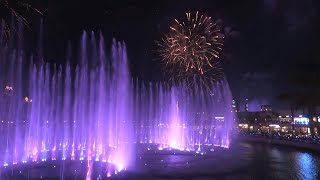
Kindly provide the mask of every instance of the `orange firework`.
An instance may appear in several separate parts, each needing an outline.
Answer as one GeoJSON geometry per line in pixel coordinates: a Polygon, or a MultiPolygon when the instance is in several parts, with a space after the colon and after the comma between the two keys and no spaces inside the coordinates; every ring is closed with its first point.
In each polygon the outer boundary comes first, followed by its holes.
{"type": "Polygon", "coordinates": [[[2,22],[5,29],[5,34],[8,36],[10,36],[11,29],[10,24],[11,19],[13,18],[13,20],[18,20],[22,21],[23,24],[28,27],[28,21],[26,17],[29,12],[32,11],[42,15],[42,12],[34,7],[29,3],[25,0],[0,0],[0,23],[2,19],[2,22]]]}
{"type": "Polygon", "coordinates": [[[221,31],[217,23],[212,20],[211,17],[201,15],[197,12],[194,16],[187,12],[185,18],[181,21],[175,20],[175,24],[171,26],[168,34],[163,37],[162,41],[158,42],[160,55],[166,71],[169,71],[171,75],[171,80],[178,81],[188,81],[189,83],[195,79],[199,79],[203,81],[216,81],[220,79],[222,74],[219,62],[219,57],[222,50],[224,36],[221,31]]]}

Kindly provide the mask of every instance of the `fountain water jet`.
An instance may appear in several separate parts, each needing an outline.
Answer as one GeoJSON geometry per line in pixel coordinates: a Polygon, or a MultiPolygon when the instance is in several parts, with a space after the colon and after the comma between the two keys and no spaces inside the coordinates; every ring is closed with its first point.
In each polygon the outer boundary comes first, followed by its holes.
{"type": "Polygon", "coordinates": [[[105,54],[104,41],[102,35],[97,42],[92,34],[90,38],[85,31],[82,36],[80,62],[74,70],[69,63],[65,65],[53,65],[42,63],[34,63],[24,58],[19,49],[1,49],[0,63],[3,69],[0,83],[5,86],[1,99],[0,117],[2,122],[1,127],[1,154],[6,154],[0,158],[0,163],[5,164],[32,161],[56,160],[60,158],[64,160],[69,159],[107,161],[116,165],[121,170],[129,165],[132,148],[130,143],[132,137],[131,133],[132,129],[132,104],[131,96],[132,88],[127,63],[126,48],[124,44],[113,41],[112,50],[112,67],[107,67],[107,58],[105,54]],[[87,41],[91,38],[90,43],[87,41]]]}
{"type": "MultiPolygon", "coordinates": [[[[84,32],[81,39],[79,61],[75,67],[69,61],[65,65],[54,65],[43,62],[42,55],[38,60],[36,57],[26,58],[19,46],[15,49],[0,40],[0,45],[4,46],[0,50],[0,66],[1,70],[0,83],[2,90],[0,97],[0,152],[0,164],[7,166],[21,163],[53,161],[86,161],[88,170],[85,176],[90,179],[93,172],[94,162],[102,162],[108,176],[134,165],[136,147],[135,143],[156,144],[159,149],[177,149],[183,151],[202,151],[203,146],[214,146],[229,147],[229,132],[233,124],[233,115],[231,111],[231,94],[226,80],[208,85],[209,89],[199,85],[194,88],[190,88],[183,84],[170,85],[163,83],[151,83],[147,84],[138,81],[134,84],[130,76],[125,44],[114,41],[112,43],[111,55],[109,59],[106,54],[103,36],[92,33],[84,32]]],[[[67,56],[69,60],[73,57],[67,56]]]]}
{"type": "Polygon", "coordinates": [[[135,107],[139,108],[135,113],[134,119],[136,136],[139,143],[155,143],[160,145],[161,149],[166,148],[197,150],[201,145],[209,145],[227,147],[229,146],[229,132],[232,127],[234,119],[231,106],[228,102],[232,102],[232,98],[226,81],[210,85],[210,89],[205,89],[200,85],[194,88],[190,88],[184,85],[175,85],[170,87],[165,84],[154,84],[148,88],[142,85],[141,89],[136,91],[136,98],[135,107]]]}

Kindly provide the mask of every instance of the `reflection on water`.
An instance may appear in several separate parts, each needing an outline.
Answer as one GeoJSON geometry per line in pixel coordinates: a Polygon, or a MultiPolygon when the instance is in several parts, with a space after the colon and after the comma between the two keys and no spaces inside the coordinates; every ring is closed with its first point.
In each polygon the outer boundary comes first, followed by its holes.
{"type": "Polygon", "coordinates": [[[259,180],[264,179],[268,180],[273,179],[320,179],[320,155],[318,154],[288,147],[278,146],[271,146],[266,144],[252,143],[242,143],[238,144],[235,144],[228,150],[215,151],[214,153],[203,156],[196,157],[187,155],[146,155],[140,160],[143,165],[148,164],[143,168],[145,172],[152,175],[149,179],[204,179],[234,179],[238,180],[247,179],[259,180]]]}
{"type": "MultiPolygon", "coordinates": [[[[235,143],[230,149],[218,148],[213,151],[203,155],[190,152],[168,151],[147,150],[144,146],[139,146],[136,159],[134,168],[126,172],[120,177],[114,177],[117,179],[180,179],[186,180],[191,179],[197,180],[204,179],[228,179],[236,180],[249,179],[257,180],[288,179],[320,179],[320,155],[318,154],[288,147],[278,146],[271,146],[267,144],[251,143],[235,143]]],[[[40,169],[32,169],[46,174],[48,170],[50,176],[54,171],[50,170],[51,165],[40,169]]],[[[73,173],[67,173],[68,177],[74,177],[73,173]]],[[[75,167],[68,166],[69,170],[75,167]]],[[[7,180],[2,178],[0,177],[1,180],[7,180]]],[[[0,172],[1,175],[1,167],[0,172]]]]}
{"type": "Polygon", "coordinates": [[[320,179],[320,155],[315,153],[307,152],[300,150],[296,150],[288,147],[270,146],[263,144],[257,144],[241,143],[240,145],[244,151],[243,153],[244,157],[242,160],[248,162],[248,166],[245,171],[237,175],[231,175],[232,178],[239,179],[320,179]]]}
{"type": "Polygon", "coordinates": [[[313,158],[309,153],[297,153],[296,156],[297,166],[297,170],[300,172],[300,176],[304,179],[315,179],[313,178],[319,176],[319,166],[318,168],[319,162],[319,158],[317,159],[313,158]],[[318,169],[318,173],[317,171],[318,169]]]}

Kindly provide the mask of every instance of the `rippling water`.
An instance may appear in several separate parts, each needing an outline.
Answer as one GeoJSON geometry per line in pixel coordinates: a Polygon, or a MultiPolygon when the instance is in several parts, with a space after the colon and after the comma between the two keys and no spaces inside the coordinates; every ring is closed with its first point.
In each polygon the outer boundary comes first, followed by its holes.
{"type": "Polygon", "coordinates": [[[304,150],[281,146],[273,146],[261,143],[235,143],[229,150],[219,149],[204,156],[197,156],[195,157],[182,155],[143,155],[140,164],[148,164],[148,166],[144,166],[145,175],[144,173],[141,178],[148,179],[194,179],[198,180],[215,179],[237,179],[255,179],[259,180],[264,179],[320,179],[320,154],[304,150]],[[163,162],[162,165],[159,161],[163,162]]]}
{"type": "MultiPolygon", "coordinates": [[[[232,145],[230,149],[216,148],[214,152],[208,151],[203,155],[190,152],[181,152],[177,150],[173,151],[160,151],[153,149],[149,150],[148,145],[139,145],[140,151],[136,153],[135,167],[116,176],[111,177],[117,179],[192,179],[198,180],[217,179],[230,180],[254,179],[268,179],[320,179],[320,154],[304,150],[281,146],[273,146],[261,143],[237,143],[232,145]]],[[[0,176],[0,180],[9,180],[14,179],[10,174],[18,174],[22,172],[25,176],[14,176],[20,179],[31,179],[26,175],[33,171],[32,179],[42,176],[52,179],[62,179],[59,175],[59,169],[66,163],[59,164],[58,161],[52,169],[52,164],[45,164],[41,165],[37,168],[22,168],[18,166],[11,170],[10,168],[2,172],[10,176],[0,176]]],[[[76,168],[78,172],[82,172],[81,167],[69,165],[64,174],[65,179],[79,179],[80,176],[72,173],[76,168]]]]}
{"type": "Polygon", "coordinates": [[[289,147],[275,146],[270,146],[263,144],[253,143],[240,143],[239,148],[243,151],[242,156],[244,162],[249,163],[243,167],[241,172],[232,174],[230,179],[320,179],[320,154],[305,151],[298,149],[293,149],[289,147]]]}
{"type": "MultiPolygon", "coordinates": [[[[207,154],[207,156],[194,158],[183,156],[175,156],[173,161],[171,155],[166,157],[168,164],[164,166],[155,165],[157,160],[153,158],[144,158],[143,163],[150,164],[151,167],[145,167],[147,174],[153,174],[149,179],[230,179],[295,179],[320,179],[320,154],[304,150],[281,146],[273,146],[261,143],[237,143],[228,150],[217,150],[211,154],[207,154]],[[175,161],[179,161],[178,165],[175,161]],[[183,166],[180,164],[186,164],[183,166]],[[152,166],[151,163],[155,164],[152,166]]],[[[160,159],[164,159],[162,156],[160,159]]]]}

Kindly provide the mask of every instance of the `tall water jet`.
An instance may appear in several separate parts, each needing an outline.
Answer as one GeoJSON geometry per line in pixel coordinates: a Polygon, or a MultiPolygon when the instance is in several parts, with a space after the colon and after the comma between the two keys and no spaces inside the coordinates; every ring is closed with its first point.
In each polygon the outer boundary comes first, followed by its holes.
{"type": "MultiPolygon", "coordinates": [[[[103,37],[99,34],[99,41],[95,39],[96,34],[88,35],[85,31],[82,36],[80,56],[80,63],[74,68],[68,63],[64,65],[50,65],[39,60],[31,61],[24,59],[19,49],[1,48],[0,53],[0,62],[3,70],[0,82],[3,92],[0,99],[3,104],[0,108],[1,127],[0,150],[2,155],[0,160],[3,165],[25,163],[29,161],[65,160],[67,159],[84,161],[100,161],[115,164],[117,168],[115,172],[120,171],[128,166],[131,158],[132,144],[130,143],[132,138],[132,89],[127,60],[125,44],[113,41],[109,67],[105,50],[103,37]]],[[[112,169],[108,169],[108,173],[114,173],[112,169]]],[[[90,176],[90,170],[87,175],[90,176]]]]}
{"type": "Polygon", "coordinates": [[[179,112],[179,102],[177,99],[175,89],[172,89],[171,94],[171,98],[169,116],[169,124],[168,143],[169,147],[177,149],[181,148],[184,149],[185,147],[184,137],[182,123],[181,118],[179,112]]]}
{"type": "Polygon", "coordinates": [[[209,88],[205,88],[201,85],[191,88],[183,84],[169,86],[164,83],[157,83],[146,86],[142,83],[136,85],[135,104],[136,109],[134,113],[135,129],[137,140],[140,143],[153,143],[158,144],[161,149],[166,148],[184,150],[201,150],[201,146],[209,145],[214,146],[229,147],[229,132],[233,125],[233,115],[231,108],[232,97],[226,80],[218,83],[211,84],[209,88]]]}
{"type": "Polygon", "coordinates": [[[102,35],[91,32],[83,32],[79,47],[79,52],[75,57],[68,53],[66,63],[61,65],[46,63],[42,53],[33,57],[26,57],[20,44],[15,47],[13,40],[9,41],[10,45],[0,40],[0,68],[1,72],[0,81],[1,90],[0,101],[0,155],[0,164],[6,167],[10,165],[51,161],[60,162],[61,166],[60,176],[63,177],[67,170],[65,163],[70,161],[75,162],[85,163],[88,171],[83,175],[88,179],[93,178],[95,171],[95,162],[101,163],[107,176],[118,173],[124,169],[134,169],[137,144],[145,144],[149,148],[154,145],[159,149],[201,152],[207,147],[213,148],[214,146],[229,147],[229,133],[233,125],[233,115],[231,111],[232,97],[226,80],[216,83],[210,84],[206,87],[198,85],[191,88],[185,84],[148,83],[139,81],[133,82],[130,74],[125,44],[120,42],[112,41],[110,56],[106,52],[105,43],[102,35]]]}

